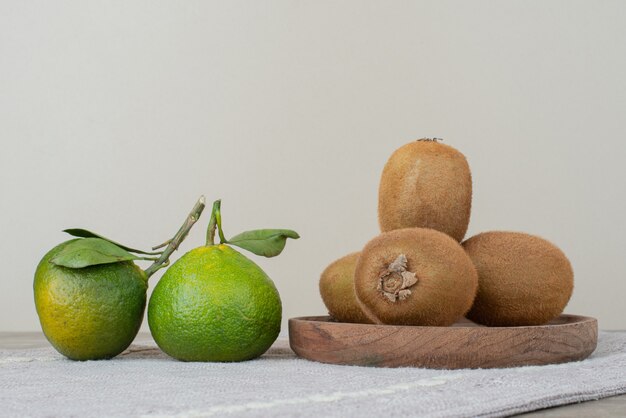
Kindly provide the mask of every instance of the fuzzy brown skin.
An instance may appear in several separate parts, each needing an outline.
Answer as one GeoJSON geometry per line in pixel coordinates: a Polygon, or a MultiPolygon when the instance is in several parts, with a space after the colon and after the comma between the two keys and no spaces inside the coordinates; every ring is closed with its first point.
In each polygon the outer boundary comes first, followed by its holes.
{"type": "Polygon", "coordinates": [[[462,245],[474,263],[479,275],[479,289],[473,306],[466,316],[472,321],[489,326],[524,326],[545,324],[559,315],[568,303],[573,290],[573,272],[570,262],[560,249],[549,242],[539,237],[523,233],[495,231],[479,234],[466,240],[462,245]]]}
{"type": "Polygon", "coordinates": [[[414,227],[431,228],[448,234],[459,242],[463,239],[468,227],[471,209],[472,183],[469,166],[463,154],[451,147],[435,141],[418,140],[402,146],[393,153],[384,167],[379,187],[378,215],[380,228],[383,232],[397,229],[414,227]]]}
{"type": "Polygon", "coordinates": [[[339,322],[360,323],[372,323],[372,321],[365,315],[357,302],[354,290],[354,274],[357,261],[360,253],[356,252],[345,256],[331,263],[323,272],[320,279],[319,286],[321,297],[331,316],[339,322]]]}
{"type": "Polygon", "coordinates": [[[477,289],[477,273],[471,261],[459,243],[449,236],[433,229],[417,228],[408,228],[383,233],[370,241],[362,251],[356,267],[355,276],[355,288],[357,299],[363,307],[366,313],[375,323],[404,325],[445,326],[451,325],[466,313],[472,305],[477,289]],[[407,261],[407,270],[415,274],[418,282],[408,288],[412,292],[403,300],[390,301],[377,287],[382,273],[401,254],[405,254],[407,261]]]}

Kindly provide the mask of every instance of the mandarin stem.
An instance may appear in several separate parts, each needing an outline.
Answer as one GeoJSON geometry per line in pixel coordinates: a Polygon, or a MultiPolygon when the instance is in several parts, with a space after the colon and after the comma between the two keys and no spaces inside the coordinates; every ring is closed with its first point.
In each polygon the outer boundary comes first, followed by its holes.
{"type": "Polygon", "coordinates": [[[225,237],[222,229],[221,212],[221,199],[217,199],[213,204],[210,220],[207,228],[206,241],[206,246],[215,245],[215,235],[217,230],[220,240],[220,244],[228,243],[225,237]]]}
{"type": "Polygon", "coordinates": [[[185,239],[193,225],[198,221],[205,207],[205,197],[201,196],[198,200],[180,228],[173,238],[168,243],[166,248],[157,260],[144,271],[147,277],[148,278],[154,274],[155,272],[169,264],[169,258],[173,252],[177,249],[180,244],[185,239]]]}
{"type": "Polygon", "coordinates": [[[222,229],[221,207],[221,200],[220,203],[217,208],[215,216],[217,225],[217,228],[220,240],[220,244],[223,244],[227,242],[226,237],[225,239],[224,233],[222,229]]]}
{"type": "Polygon", "coordinates": [[[210,220],[207,228],[206,241],[206,246],[215,245],[215,235],[217,223],[216,214],[221,204],[221,200],[217,199],[219,200],[214,201],[210,217],[210,220]]]}

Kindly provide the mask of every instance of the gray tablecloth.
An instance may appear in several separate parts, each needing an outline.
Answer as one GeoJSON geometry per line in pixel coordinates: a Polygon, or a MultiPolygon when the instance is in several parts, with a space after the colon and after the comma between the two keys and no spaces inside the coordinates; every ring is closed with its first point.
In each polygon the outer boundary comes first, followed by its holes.
{"type": "Polygon", "coordinates": [[[240,363],[182,363],[169,358],[152,345],[135,345],[114,360],[81,362],[67,361],[51,348],[27,350],[0,350],[0,416],[13,417],[184,417],[236,416],[253,417],[330,417],[399,416],[442,417],[501,416],[548,407],[626,393],[626,333],[600,332],[597,351],[586,361],[565,364],[504,369],[443,371],[411,368],[391,369],[328,365],[297,359],[282,336],[261,359],[240,363]]]}

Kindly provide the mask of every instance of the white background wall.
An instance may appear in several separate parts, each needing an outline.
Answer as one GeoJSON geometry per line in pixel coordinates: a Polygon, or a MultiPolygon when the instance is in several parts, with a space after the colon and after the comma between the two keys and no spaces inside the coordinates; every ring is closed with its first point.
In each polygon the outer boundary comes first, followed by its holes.
{"type": "MultiPolygon", "coordinates": [[[[436,136],[465,153],[473,170],[475,196],[469,235],[498,228],[539,234],[560,245],[574,264],[576,287],[567,312],[597,316],[603,329],[626,329],[626,226],[626,1],[472,1],[309,1],[188,2],[172,1],[34,1],[0,0],[0,223],[1,230],[0,331],[39,330],[32,298],[32,279],[37,262],[48,249],[66,238],[61,229],[83,226],[134,246],[148,247],[172,236],[200,193],[211,199],[222,197],[226,235],[261,227],[292,227],[303,236],[276,259],[254,258],[275,281],[284,301],[284,318],[326,313],[318,293],[319,272],[333,259],[361,248],[377,231],[376,213],[378,177],[387,158],[399,145],[423,136],[436,136]]],[[[177,255],[203,243],[207,212],[177,255]]]]}

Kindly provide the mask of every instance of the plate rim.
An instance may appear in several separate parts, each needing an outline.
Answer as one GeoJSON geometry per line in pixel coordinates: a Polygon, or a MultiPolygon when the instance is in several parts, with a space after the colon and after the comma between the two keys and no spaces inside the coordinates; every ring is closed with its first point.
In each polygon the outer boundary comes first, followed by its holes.
{"type": "Polygon", "coordinates": [[[453,325],[447,326],[431,326],[409,325],[383,324],[352,323],[327,320],[333,318],[329,315],[304,316],[289,318],[288,322],[294,321],[310,323],[318,323],[329,324],[333,326],[381,327],[389,329],[393,327],[403,329],[443,329],[447,330],[458,329],[502,330],[507,329],[517,329],[521,330],[528,329],[557,328],[586,323],[599,322],[595,317],[567,313],[563,313],[552,320],[560,318],[567,318],[572,319],[572,321],[554,324],[549,323],[540,325],[504,326],[487,326],[471,322],[466,326],[457,321],[453,325]]]}

